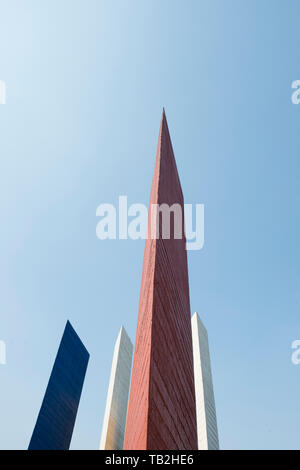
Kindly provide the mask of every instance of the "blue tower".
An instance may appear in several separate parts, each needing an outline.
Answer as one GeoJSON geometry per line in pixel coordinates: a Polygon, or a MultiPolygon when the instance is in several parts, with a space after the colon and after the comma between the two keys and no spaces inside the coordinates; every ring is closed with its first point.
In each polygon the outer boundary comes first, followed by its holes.
{"type": "Polygon", "coordinates": [[[29,445],[29,450],[68,450],[70,445],[85,376],[89,359],[89,354],[82,342],[71,325],[69,321],[67,322],[55,361],[41,407],[33,433],[29,445]]]}

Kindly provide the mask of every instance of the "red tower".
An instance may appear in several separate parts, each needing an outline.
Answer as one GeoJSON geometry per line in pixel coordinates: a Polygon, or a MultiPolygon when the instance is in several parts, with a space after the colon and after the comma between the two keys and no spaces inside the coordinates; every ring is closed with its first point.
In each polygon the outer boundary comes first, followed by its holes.
{"type": "MultiPolygon", "coordinates": [[[[186,450],[197,449],[196,411],[194,385],[191,325],[187,258],[184,233],[182,239],[176,239],[171,229],[171,239],[163,239],[161,235],[156,239],[146,238],[145,247],[136,339],[124,445],[124,449],[133,450],[186,450]]],[[[175,203],[179,204],[184,214],[184,201],[165,114],[163,110],[154,173],[151,191],[148,224],[148,236],[150,232],[151,204],[167,204],[171,206],[175,203]]],[[[182,217],[182,228],[184,225],[184,217],[182,217]]]]}

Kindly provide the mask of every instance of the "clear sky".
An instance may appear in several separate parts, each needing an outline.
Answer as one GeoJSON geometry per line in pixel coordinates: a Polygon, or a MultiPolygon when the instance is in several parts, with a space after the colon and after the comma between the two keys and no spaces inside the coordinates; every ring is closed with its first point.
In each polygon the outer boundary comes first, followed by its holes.
{"type": "Polygon", "coordinates": [[[202,250],[188,253],[192,313],[197,309],[209,333],[220,442],[222,449],[299,448],[299,409],[300,367],[291,363],[291,342],[300,337],[299,250],[299,144],[300,106],[291,104],[291,82],[300,78],[299,47],[299,25],[300,5],[298,1],[241,0],[104,0],[0,0],[0,79],[7,83],[7,104],[0,106],[0,339],[7,343],[7,365],[0,365],[0,448],[27,448],[65,324],[68,318],[91,354],[71,447],[94,450],[99,444],[114,343],[122,323],[134,342],[144,246],[144,241],[101,241],[96,238],[96,207],[103,202],[116,204],[120,195],[127,195],[129,204],[136,202],[148,204],[161,112],[165,108],[186,203],[205,203],[205,244],[202,250]]]}

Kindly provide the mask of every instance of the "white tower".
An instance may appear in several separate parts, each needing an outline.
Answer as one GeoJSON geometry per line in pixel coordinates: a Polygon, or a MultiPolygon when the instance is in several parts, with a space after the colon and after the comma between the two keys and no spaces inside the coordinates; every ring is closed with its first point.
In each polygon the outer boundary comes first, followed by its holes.
{"type": "Polygon", "coordinates": [[[217,423],[211,368],[209,350],[208,337],[206,329],[197,313],[192,316],[192,327],[193,350],[194,368],[195,391],[196,403],[197,424],[198,442],[198,450],[219,450],[219,445],[217,423]]]}
{"type": "Polygon", "coordinates": [[[114,351],[105,411],[100,444],[100,450],[122,450],[124,438],[127,411],[130,380],[133,347],[132,343],[123,326],[122,326],[116,341],[114,351]]]}

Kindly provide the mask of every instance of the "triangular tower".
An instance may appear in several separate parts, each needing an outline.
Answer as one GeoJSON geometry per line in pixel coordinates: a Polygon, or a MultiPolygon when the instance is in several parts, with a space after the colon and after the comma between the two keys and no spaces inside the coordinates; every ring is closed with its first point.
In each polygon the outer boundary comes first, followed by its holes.
{"type": "Polygon", "coordinates": [[[184,231],[184,215],[181,224],[183,234],[180,240],[175,238],[172,227],[170,239],[163,239],[160,231],[158,239],[150,238],[151,207],[156,204],[179,204],[184,214],[184,201],[165,114],[163,109],[150,201],[148,224],[148,237],[145,243],[145,247],[137,329],[131,385],[124,444],[124,449],[169,450],[184,450],[197,449],[197,435],[192,342],[188,273],[184,231]]]}

